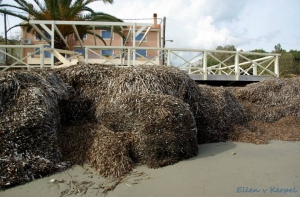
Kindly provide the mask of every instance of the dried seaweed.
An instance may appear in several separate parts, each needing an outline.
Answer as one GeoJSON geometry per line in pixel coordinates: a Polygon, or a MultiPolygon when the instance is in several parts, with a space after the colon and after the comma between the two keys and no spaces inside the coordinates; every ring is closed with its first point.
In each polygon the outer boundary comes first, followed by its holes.
{"type": "Polygon", "coordinates": [[[57,141],[56,129],[59,125],[59,119],[58,104],[59,100],[68,97],[68,89],[62,81],[55,74],[51,73],[18,71],[4,73],[0,78],[0,106],[1,110],[0,141],[1,146],[0,155],[1,164],[0,165],[0,187],[8,187],[41,177],[55,171],[64,166],[60,166],[60,153],[57,141]]]}
{"type": "Polygon", "coordinates": [[[296,78],[284,79],[274,78],[266,80],[261,82],[248,85],[245,87],[232,89],[232,91],[247,111],[249,120],[267,122],[274,122],[286,116],[300,116],[300,77],[294,77],[296,78]]]}
{"type": "Polygon", "coordinates": [[[197,155],[198,150],[197,141],[197,130],[194,118],[189,106],[180,99],[174,97],[169,95],[157,94],[143,94],[139,95],[131,94],[125,94],[125,95],[117,97],[114,101],[102,102],[97,106],[96,115],[98,122],[104,125],[108,128],[118,133],[129,132],[133,133],[137,139],[133,144],[133,149],[131,150],[133,159],[136,163],[146,164],[150,167],[159,167],[175,163],[183,159],[186,159],[197,155]]]}
{"type": "Polygon", "coordinates": [[[229,139],[233,141],[250,143],[259,144],[268,144],[271,140],[292,141],[300,141],[300,134],[299,130],[300,126],[300,116],[287,116],[282,118],[277,121],[270,123],[263,122],[257,121],[251,121],[245,125],[236,125],[231,128],[231,132],[229,134],[229,139]]]}
{"type": "Polygon", "coordinates": [[[225,141],[228,140],[228,135],[230,128],[234,125],[242,125],[247,122],[247,115],[243,107],[239,102],[233,95],[229,90],[223,87],[216,87],[205,85],[199,85],[201,98],[199,101],[200,111],[201,111],[197,126],[198,126],[198,143],[205,143],[225,141]]]}
{"type": "Polygon", "coordinates": [[[116,133],[104,127],[104,126],[92,123],[79,123],[81,124],[74,125],[67,127],[61,129],[58,133],[59,138],[59,143],[62,150],[63,159],[70,161],[74,164],[81,164],[88,163],[92,167],[99,172],[99,174],[105,177],[120,177],[128,173],[132,170],[134,166],[134,162],[130,159],[130,153],[131,147],[135,139],[133,135],[127,132],[120,133],[116,133]]]}
{"type": "MultiPolygon", "coordinates": [[[[104,177],[114,177],[116,181],[109,186],[105,187],[101,186],[104,192],[111,190],[138,164],[144,164],[155,168],[175,163],[181,160],[195,156],[198,150],[197,143],[205,143],[229,140],[258,143],[266,143],[271,140],[299,140],[300,94],[299,86],[300,78],[288,79],[273,79],[241,88],[227,88],[198,85],[185,73],[174,67],[156,66],[143,66],[123,68],[99,65],[78,65],[73,67],[42,71],[36,70],[31,72],[18,70],[4,73],[0,77],[0,115],[1,119],[0,136],[0,144],[2,148],[0,152],[0,188],[4,188],[19,184],[59,170],[65,168],[67,164],[60,161],[69,161],[73,164],[79,164],[88,163],[104,177]],[[289,122],[294,126],[288,127],[289,122]]],[[[79,183],[80,192],[86,192],[90,183],[79,183]]],[[[62,196],[70,194],[71,190],[61,192],[62,196]]]]}
{"type": "Polygon", "coordinates": [[[247,112],[247,117],[250,121],[244,125],[237,125],[233,126],[229,135],[229,140],[259,144],[265,144],[272,140],[295,141],[299,141],[300,139],[300,83],[300,77],[294,77],[296,78],[284,79],[272,78],[258,83],[247,85],[246,87],[234,88],[229,88],[236,96],[247,112]]]}

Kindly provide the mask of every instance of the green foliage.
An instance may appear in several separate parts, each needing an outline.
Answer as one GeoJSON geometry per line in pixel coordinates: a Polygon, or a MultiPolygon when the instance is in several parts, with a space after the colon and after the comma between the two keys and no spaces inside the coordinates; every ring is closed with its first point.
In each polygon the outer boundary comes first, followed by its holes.
{"type": "MultiPolygon", "coordinates": [[[[26,17],[18,12],[11,11],[7,9],[0,9],[0,13],[5,13],[9,15],[17,17],[27,22],[32,19],[37,20],[53,20],[76,21],[94,21],[117,22],[122,22],[122,20],[115,17],[111,15],[101,12],[96,12],[87,6],[96,0],[45,0],[41,1],[35,0],[35,5],[32,4],[24,0],[12,0],[17,5],[7,4],[0,4],[0,8],[15,8],[21,11],[30,14],[26,17]]],[[[65,37],[74,33],[74,29],[69,26],[63,25],[59,25],[58,28],[61,32],[64,37],[65,37]]],[[[80,25],[82,26],[78,26],[78,31],[81,38],[86,34],[93,34],[92,27],[88,26],[89,25],[84,26],[80,25]]],[[[55,48],[66,49],[66,47],[64,43],[56,33],[55,38],[55,48]]],[[[23,26],[27,27],[27,31],[29,32],[33,29],[29,24],[24,22],[12,27],[13,28],[17,26],[23,26]]],[[[120,27],[114,27],[113,31],[118,34],[125,39],[120,27]]],[[[97,26],[96,29],[110,30],[110,27],[104,26],[97,26]]],[[[96,34],[96,37],[103,41],[104,44],[106,44],[105,42],[99,34],[96,34]]],[[[113,0],[101,0],[105,3],[113,3],[113,0]]]]}
{"type": "Polygon", "coordinates": [[[274,50],[273,52],[280,53],[281,55],[279,59],[280,72],[280,76],[283,77],[290,77],[296,75],[300,75],[300,51],[295,50],[291,50],[288,52],[282,48],[280,44],[276,44],[278,45],[275,45],[274,50]]]}
{"type": "Polygon", "coordinates": [[[278,53],[283,52],[283,50],[280,43],[274,46],[274,52],[278,53]]]}
{"type": "MultiPolygon", "coordinates": [[[[232,56],[232,54],[224,53],[210,53],[210,54],[207,58],[207,66],[213,66],[221,63],[215,59],[217,59],[223,61],[230,57],[231,58],[226,61],[223,63],[227,65],[235,63],[234,62],[234,57],[231,57],[232,56]]],[[[232,51],[236,51],[236,49],[234,45],[227,45],[223,47],[221,46],[219,46],[215,49],[217,50],[232,51]]]]}
{"type": "Polygon", "coordinates": [[[300,62],[300,51],[294,50],[290,50],[289,53],[291,53],[293,56],[295,62],[300,62]]]}

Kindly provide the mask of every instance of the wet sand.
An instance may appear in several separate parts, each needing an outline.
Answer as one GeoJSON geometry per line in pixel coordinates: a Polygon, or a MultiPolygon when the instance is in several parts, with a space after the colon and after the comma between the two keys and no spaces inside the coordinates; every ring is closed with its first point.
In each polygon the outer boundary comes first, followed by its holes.
{"type": "MultiPolygon", "coordinates": [[[[157,169],[150,169],[145,166],[140,166],[136,168],[139,172],[146,172],[151,178],[139,182],[138,184],[133,184],[136,178],[132,178],[125,182],[118,185],[115,190],[108,193],[106,197],[158,197],[162,196],[171,197],[192,197],[196,196],[213,197],[233,197],[237,196],[242,197],[261,197],[275,196],[300,197],[300,142],[292,142],[272,141],[267,145],[258,145],[232,142],[204,144],[199,146],[199,152],[198,156],[178,163],[173,165],[157,169]]],[[[60,196],[62,191],[70,187],[65,183],[54,184],[50,182],[51,179],[62,180],[68,182],[72,180],[80,181],[92,181],[97,183],[89,188],[84,196],[96,196],[98,189],[93,189],[98,184],[102,183],[104,179],[96,174],[96,172],[86,166],[87,170],[80,166],[76,166],[71,169],[19,186],[0,192],[0,197],[31,197],[36,196],[47,197],[60,196]]],[[[81,194],[73,195],[72,193],[71,197],[76,196],[81,196],[81,194]]],[[[101,196],[100,192],[97,196],[101,196]]]]}

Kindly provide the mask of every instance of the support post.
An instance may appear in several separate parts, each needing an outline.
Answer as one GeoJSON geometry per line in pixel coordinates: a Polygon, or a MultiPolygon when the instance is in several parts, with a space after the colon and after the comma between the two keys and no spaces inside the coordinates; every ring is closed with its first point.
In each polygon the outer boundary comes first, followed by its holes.
{"type": "Polygon", "coordinates": [[[171,62],[170,59],[171,61],[170,54],[170,49],[168,49],[167,54],[167,66],[171,66],[171,62]]]}
{"type": "Polygon", "coordinates": [[[277,54],[275,57],[275,62],[274,65],[275,63],[274,67],[275,66],[274,70],[277,78],[278,77],[279,79],[279,57],[277,54]]]}
{"type": "Polygon", "coordinates": [[[42,69],[44,66],[44,48],[43,44],[40,48],[40,57],[41,61],[40,66],[42,69]]]}
{"type": "MultiPolygon", "coordinates": [[[[7,45],[7,32],[6,17],[6,13],[4,13],[4,27],[5,41],[5,45],[7,45]]],[[[5,48],[5,64],[8,65],[7,54],[7,48],[5,48]]]]}
{"type": "MultiPolygon", "coordinates": [[[[163,39],[162,43],[163,45],[162,47],[164,50],[165,46],[166,41],[164,40],[166,40],[165,37],[166,23],[166,17],[164,17],[163,20],[163,39]]],[[[162,61],[162,65],[165,65],[165,52],[163,49],[162,61]]],[[[169,67],[169,64],[168,65],[169,67]]]]}
{"type": "Polygon", "coordinates": [[[204,80],[207,80],[207,72],[208,74],[207,67],[207,51],[204,51],[203,54],[203,66],[204,76],[204,80]]]}
{"type": "Polygon", "coordinates": [[[236,80],[239,80],[240,73],[239,62],[239,54],[240,53],[236,52],[235,57],[235,72],[236,80]]]}
{"type": "MultiPolygon", "coordinates": [[[[51,48],[54,49],[54,38],[55,40],[54,35],[55,28],[54,25],[55,27],[55,22],[53,21],[52,20],[51,29],[51,48]]],[[[51,66],[54,66],[54,56],[51,52],[51,66]]]]}
{"type": "Polygon", "coordinates": [[[222,69],[221,71],[222,65],[220,62],[219,66],[218,75],[221,75],[222,73],[222,69]]]}
{"type": "Polygon", "coordinates": [[[253,63],[253,75],[257,76],[257,64],[253,63]]]}
{"type": "Polygon", "coordinates": [[[88,62],[88,48],[89,47],[85,46],[85,63],[87,66],[88,62]]]}
{"type": "Polygon", "coordinates": [[[131,52],[130,48],[128,48],[127,57],[127,66],[129,67],[130,66],[131,52]]]}
{"type": "MultiPolygon", "coordinates": [[[[136,45],[136,23],[134,23],[133,28],[133,40],[132,38],[133,42],[133,47],[137,46],[136,45]]],[[[133,50],[133,66],[135,66],[136,55],[135,51],[136,51],[135,47],[133,50]]],[[[129,54],[131,55],[130,52],[129,54]]]]}

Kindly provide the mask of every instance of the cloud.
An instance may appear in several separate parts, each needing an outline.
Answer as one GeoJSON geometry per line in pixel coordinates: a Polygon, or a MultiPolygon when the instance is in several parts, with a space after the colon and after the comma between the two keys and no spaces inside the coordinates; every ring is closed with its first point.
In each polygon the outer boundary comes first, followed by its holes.
{"type": "MultiPolygon", "coordinates": [[[[236,0],[154,0],[151,1],[147,0],[115,0],[113,5],[105,4],[100,1],[96,1],[91,4],[91,8],[97,11],[108,13],[123,19],[143,19],[147,18],[150,20],[128,20],[131,22],[143,22],[152,23],[152,19],[153,13],[157,13],[159,18],[167,17],[167,27],[166,38],[175,40],[172,43],[168,42],[166,46],[175,47],[215,49],[218,46],[233,45],[246,51],[253,49],[264,49],[267,51],[271,51],[276,43],[286,43],[281,45],[287,50],[292,49],[300,49],[299,38],[300,27],[296,22],[300,17],[300,13],[297,8],[300,7],[300,0],[275,0],[265,0],[261,1],[245,0],[240,1],[236,0]]],[[[12,21],[13,17],[9,17],[10,22],[10,26],[19,22],[12,21]]],[[[0,26],[0,33],[3,32],[3,26],[0,26]]],[[[30,3],[34,0],[28,0],[30,3]]]]}

